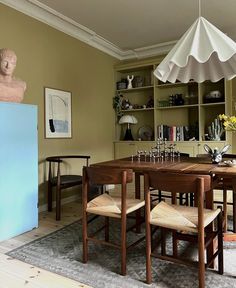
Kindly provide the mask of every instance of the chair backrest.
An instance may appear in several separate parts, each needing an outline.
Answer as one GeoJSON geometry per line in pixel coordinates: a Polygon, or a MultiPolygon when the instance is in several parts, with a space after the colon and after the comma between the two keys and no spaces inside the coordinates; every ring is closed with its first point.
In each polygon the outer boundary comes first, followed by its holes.
{"type": "MultiPolygon", "coordinates": [[[[153,189],[172,192],[175,196],[176,193],[200,193],[199,190],[203,193],[211,190],[211,177],[208,175],[183,174],[181,173],[172,173],[153,171],[144,174],[145,184],[145,191],[148,191],[149,187],[152,187],[153,189]]],[[[172,202],[175,203],[176,199],[172,198],[172,202]]],[[[196,195],[197,200],[198,195],[196,195]]]]}
{"type": "Polygon", "coordinates": [[[82,159],[86,160],[86,166],[88,166],[89,162],[90,156],[84,155],[61,155],[59,156],[51,156],[46,158],[46,161],[49,162],[48,178],[50,182],[51,178],[52,180],[53,174],[53,167],[52,163],[56,163],[58,164],[57,167],[56,177],[59,178],[61,175],[61,165],[60,165],[63,161],[65,159],[82,159]]]}
{"type": "Polygon", "coordinates": [[[89,187],[91,185],[95,185],[120,184],[121,186],[121,190],[122,204],[125,200],[127,192],[126,189],[126,185],[127,183],[131,183],[133,180],[133,171],[130,169],[111,168],[95,167],[83,167],[83,203],[86,208],[88,199],[89,187]]]}
{"type": "Polygon", "coordinates": [[[201,154],[197,154],[196,157],[201,158],[211,158],[211,156],[209,154],[205,153],[201,154]]]}
{"type": "Polygon", "coordinates": [[[117,184],[124,184],[131,183],[133,180],[133,173],[132,169],[109,168],[97,167],[83,167],[83,180],[88,180],[90,185],[91,184],[96,185],[117,184]]]}
{"type": "Polygon", "coordinates": [[[85,159],[86,161],[86,166],[88,166],[88,162],[90,158],[90,156],[84,155],[61,155],[59,156],[51,156],[46,158],[46,162],[47,161],[50,163],[54,162],[59,163],[60,163],[64,160],[62,159],[85,159]]]}
{"type": "Polygon", "coordinates": [[[180,152],[180,156],[185,157],[190,157],[190,155],[191,154],[187,153],[180,152]]]}

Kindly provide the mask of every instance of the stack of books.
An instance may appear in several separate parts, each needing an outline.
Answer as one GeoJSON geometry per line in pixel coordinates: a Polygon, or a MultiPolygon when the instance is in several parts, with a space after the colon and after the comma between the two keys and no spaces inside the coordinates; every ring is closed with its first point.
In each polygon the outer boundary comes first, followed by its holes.
{"type": "Polygon", "coordinates": [[[172,126],[162,125],[158,125],[157,128],[157,137],[160,138],[165,139],[168,141],[187,141],[190,139],[189,130],[189,126],[172,126]]]}

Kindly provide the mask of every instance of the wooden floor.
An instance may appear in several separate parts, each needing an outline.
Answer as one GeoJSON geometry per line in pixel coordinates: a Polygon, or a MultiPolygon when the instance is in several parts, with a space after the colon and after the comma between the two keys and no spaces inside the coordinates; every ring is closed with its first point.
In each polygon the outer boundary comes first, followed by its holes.
{"type": "Polygon", "coordinates": [[[38,228],[6,241],[0,242],[0,288],[22,288],[20,287],[29,288],[60,288],[89,287],[89,286],[80,283],[58,275],[22,262],[11,258],[4,254],[7,252],[25,244],[35,239],[39,238],[65,226],[81,218],[81,204],[74,202],[73,203],[65,204],[62,211],[62,221],[55,221],[55,212],[42,212],[39,216],[39,228],[38,228]]]}

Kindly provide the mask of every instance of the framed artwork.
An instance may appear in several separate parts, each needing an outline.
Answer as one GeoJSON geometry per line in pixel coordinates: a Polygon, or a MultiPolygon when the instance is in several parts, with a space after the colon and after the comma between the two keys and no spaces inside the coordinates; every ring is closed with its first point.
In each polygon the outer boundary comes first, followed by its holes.
{"type": "Polygon", "coordinates": [[[50,88],[45,88],[45,118],[45,138],[72,138],[71,119],[71,92],[50,88]]]}

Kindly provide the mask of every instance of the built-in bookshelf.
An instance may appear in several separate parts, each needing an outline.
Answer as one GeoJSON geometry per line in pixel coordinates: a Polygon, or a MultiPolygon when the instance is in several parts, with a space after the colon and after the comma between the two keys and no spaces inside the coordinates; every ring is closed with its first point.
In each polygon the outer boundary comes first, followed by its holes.
{"type": "MultiPolygon", "coordinates": [[[[206,142],[220,146],[231,141],[231,136],[224,133],[220,136],[220,140],[215,138],[211,130],[219,114],[231,114],[231,81],[226,81],[223,79],[214,83],[207,81],[202,83],[198,83],[191,81],[188,83],[165,83],[161,82],[153,76],[153,72],[162,58],[158,58],[140,61],[128,62],[120,64],[115,67],[116,87],[115,94],[120,96],[123,104],[121,108],[121,114],[127,114],[134,115],[139,122],[131,127],[134,139],[133,144],[137,141],[140,148],[141,143],[147,140],[142,133],[145,133],[145,126],[148,131],[152,130],[152,137],[147,139],[155,145],[154,141],[158,138],[165,138],[169,141],[175,141],[180,146],[186,147],[183,143],[191,143],[192,146],[196,144],[200,147],[206,142]],[[128,85],[127,76],[134,75],[133,87],[128,89],[128,85]]],[[[115,128],[116,134],[115,139],[116,143],[124,143],[123,147],[130,144],[123,141],[123,138],[126,127],[118,124],[118,118],[116,118],[115,128]]]]}

